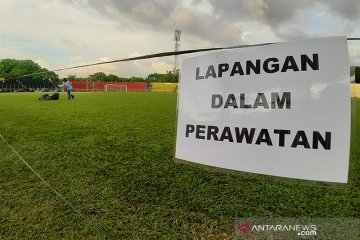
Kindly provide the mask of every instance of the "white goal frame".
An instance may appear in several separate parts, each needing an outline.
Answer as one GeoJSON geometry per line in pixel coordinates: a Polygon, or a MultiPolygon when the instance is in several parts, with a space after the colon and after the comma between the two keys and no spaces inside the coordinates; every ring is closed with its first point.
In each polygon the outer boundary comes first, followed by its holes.
{"type": "Polygon", "coordinates": [[[120,86],[124,87],[125,91],[123,92],[127,92],[128,91],[127,86],[128,85],[122,84],[105,84],[104,87],[104,91],[107,92],[112,92],[110,91],[109,90],[109,85],[110,87],[113,86],[120,86]]]}

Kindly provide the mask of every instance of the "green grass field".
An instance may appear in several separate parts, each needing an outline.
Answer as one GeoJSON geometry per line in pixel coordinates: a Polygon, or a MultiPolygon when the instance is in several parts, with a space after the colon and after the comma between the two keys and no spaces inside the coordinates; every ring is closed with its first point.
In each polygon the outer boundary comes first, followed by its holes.
{"type": "Polygon", "coordinates": [[[174,161],[174,152],[176,121],[176,94],[116,93],[78,93],[73,101],[66,100],[63,92],[60,101],[38,102],[39,93],[0,94],[0,133],[41,176],[103,231],[97,230],[69,207],[29,170],[0,138],[0,239],[104,239],[104,232],[108,238],[117,239],[232,239],[234,235],[234,219],[241,217],[359,217],[360,201],[360,145],[360,100],[353,100],[352,145],[349,184],[345,185],[307,182],[196,166],[189,164],[182,164],[174,161]]]}

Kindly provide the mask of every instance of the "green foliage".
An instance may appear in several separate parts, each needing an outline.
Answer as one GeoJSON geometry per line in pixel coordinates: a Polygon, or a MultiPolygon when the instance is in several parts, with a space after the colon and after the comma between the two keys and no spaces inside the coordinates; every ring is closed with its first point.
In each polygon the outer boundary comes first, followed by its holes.
{"type": "Polygon", "coordinates": [[[47,70],[49,69],[43,68],[40,70],[43,72],[47,72],[42,74],[41,73],[41,78],[51,79],[54,82],[58,84],[62,83],[61,82],[61,81],[58,75],[54,72],[47,70]]]}
{"type": "Polygon", "coordinates": [[[152,82],[178,82],[178,74],[174,74],[173,72],[169,71],[164,74],[154,73],[153,73],[149,75],[148,74],[147,81],[152,82]]]}
{"type": "Polygon", "coordinates": [[[11,78],[16,77],[23,75],[30,74],[41,71],[41,67],[36,63],[30,60],[25,60],[7,59],[4,59],[0,60],[0,76],[7,78],[11,78]]]}
{"type": "Polygon", "coordinates": [[[118,82],[144,82],[145,80],[144,78],[140,77],[130,77],[128,78],[124,77],[120,77],[116,75],[112,74],[107,75],[106,73],[102,72],[98,72],[89,76],[88,80],[93,81],[99,81],[118,82]]]}
{"type": "Polygon", "coordinates": [[[360,83],[360,66],[355,66],[355,81],[356,83],[360,83]]]}
{"type": "MultiPolygon", "coordinates": [[[[239,217],[280,217],[359,218],[360,180],[360,124],[358,120],[360,111],[360,100],[353,100],[353,118],[351,156],[349,183],[345,185],[303,182],[287,179],[174,163],[174,145],[176,130],[176,94],[113,93],[83,94],[77,93],[74,101],[68,101],[62,92],[59,101],[40,102],[36,93],[24,94],[0,94],[0,127],[2,135],[34,169],[38,172],[59,192],[109,235],[109,239],[234,239],[234,220],[239,217]]],[[[44,185],[19,159],[4,142],[0,140],[0,239],[104,239],[101,234],[93,228],[44,185]]]]}
{"type": "Polygon", "coordinates": [[[143,82],[147,81],[143,78],[141,77],[137,77],[133,76],[129,78],[126,78],[126,81],[131,82],[143,82]]]}
{"type": "Polygon", "coordinates": [[[119,82],[120,80],[120,79],[117,75],[111,74],[110,73],[107,77],[107,81],[114,82],[119,82]]]}
{"type": "Polygon", "coordinates": [[[73,74],[71,74],[67,76],[67,79],[70,80],[77,80],[77,76],[73,74]]]}
{"type": "Polygon", "coordinates": [[[57,74],[53,72],[47,72],[49,71],[45,68],[41,68],[40,65],[31,60],[25,60],[7,59],[3,59],[1,60],[0,61],[0,77],[9,78],[13,78],[29,74],[44,72],[44,73],[22,78],[19,80],[27,82],[25,83],[28,84],[32,84],[32,80],[37,80],[45,78],[51,78],[54,82],[58,82],[59,78],[57,74]]]}
{"type": "Polygon", "coordinates": [[[178,74],[173,74],[173,72],[169,71],[164,74],[154,73],[148,75],[147,78],[133,76],[129,77],[120,77],[116,75],[112,74],[107,75],[106,73],[102,72],[98,72],[93,74],[88,77],[90,78],[76,78],[79,80],[101,81],[118,82],[178,82],[178,74]]]}
{"type": "Polygon", "coordinates": [[[94,81],[107,81],[107,75],[105,73],[101,72],[96,72],[98,73],[95,73],[91,75],[90,74],[89,80],[94,81]]]}
{"type": "MultiPolygon", "coordinates": [[[[26,85],[32,85],[35,79],[38,80],[45,78],[52,79],[56,83],[61,83],[61,81],[56,73],[52,72],[48,72],[48,70],[40,67],[40,65],[30,60],[3,59],[0,62],[0,77],[9,78],[40,72],[47,72],[29,77],[23,78],[22,81],[26,81],[26,85]]],[[[114,74],[107,74],[103,72],[97,72],[93,74],[86,78],[77,77],[76,75],[68,75],[66,79],[73,80],[83,80],[98,81],[121,82],[178,82],[179,74],[168,71],[164,74],[156,73],[149,74],[146,78],[134,76],[128,77],[120,77],[114,74]]]]}

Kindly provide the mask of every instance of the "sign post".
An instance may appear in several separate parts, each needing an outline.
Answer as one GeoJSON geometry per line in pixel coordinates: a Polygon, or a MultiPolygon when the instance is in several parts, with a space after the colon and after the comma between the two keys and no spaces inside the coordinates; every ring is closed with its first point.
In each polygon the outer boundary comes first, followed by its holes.
{"type": "Polygon", "coordinates": [[[346,37],[329,37],[295,42],[283,43],[218,52],[188,59],[183,62],[181,76],[178,112],[178,123],[176,145],[176,158],[192,162],[223,168],[255,173],[301,179],[346,183],[348,176],[350,141],[350,85],[348,49],[346,37]]]}

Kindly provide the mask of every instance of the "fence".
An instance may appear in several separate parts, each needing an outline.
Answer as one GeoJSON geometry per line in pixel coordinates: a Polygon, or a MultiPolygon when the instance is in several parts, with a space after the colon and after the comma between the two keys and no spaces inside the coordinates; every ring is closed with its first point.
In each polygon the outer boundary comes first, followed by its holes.
{"type": "MultiPolygon", "coordinates": [[[[114,82],[96,82],[76,81],[72,81],[72,86],[73,84],[74,91],[81,92],[94,92],[99,91],[103,92],[105,84],[114,84],[114,82]]],[[[177,91],[178,85],[177,83],[152,83],[152,92],[173,92],[177,91]]],[[[119,82],[119,84],[127,85],[127,91],[138,92],[147,92],[146,83],[142,82],[119,82]]],[[[19,85],[2,85],[0,88],[0,92],[23,92],[28,90],[19,85]]],[[[360,84],[351,84],[351,97],[355,97],[360,98],[360,84]]],[[[52,91],[56,89],[43,86],[30,86],[27,88],[36,91],[52,91]]]]}
{"type": "Polygon", "coordinates": [[[126,85],[127,87],[127,91],[138,92],[143,92],[147,91],[146,84],[148,83],[144,82],[108,82],[82,81],[70,81],[74,89],[74,91],[83,92],[89,92],[104,91],[105,89],[105,85],[110,84],[119,84],[126,85]]]}
{"type": "MultiPolygon", "coordinates": [[[[74,89],[74,91],[83,92],[92,92],[103,91],[105,90],[105,86],[109,84],[117,84],[126,85],[127,87],[127,91],[136,92],[144,92],[149,91],[148,88],[148,83],[144,82],[111,82],[81,81],[71,81],[71,83],[74,89]]],[[[177,91],[177,83],[151,83],[151,92],[173,92],[177,91]]]]}

